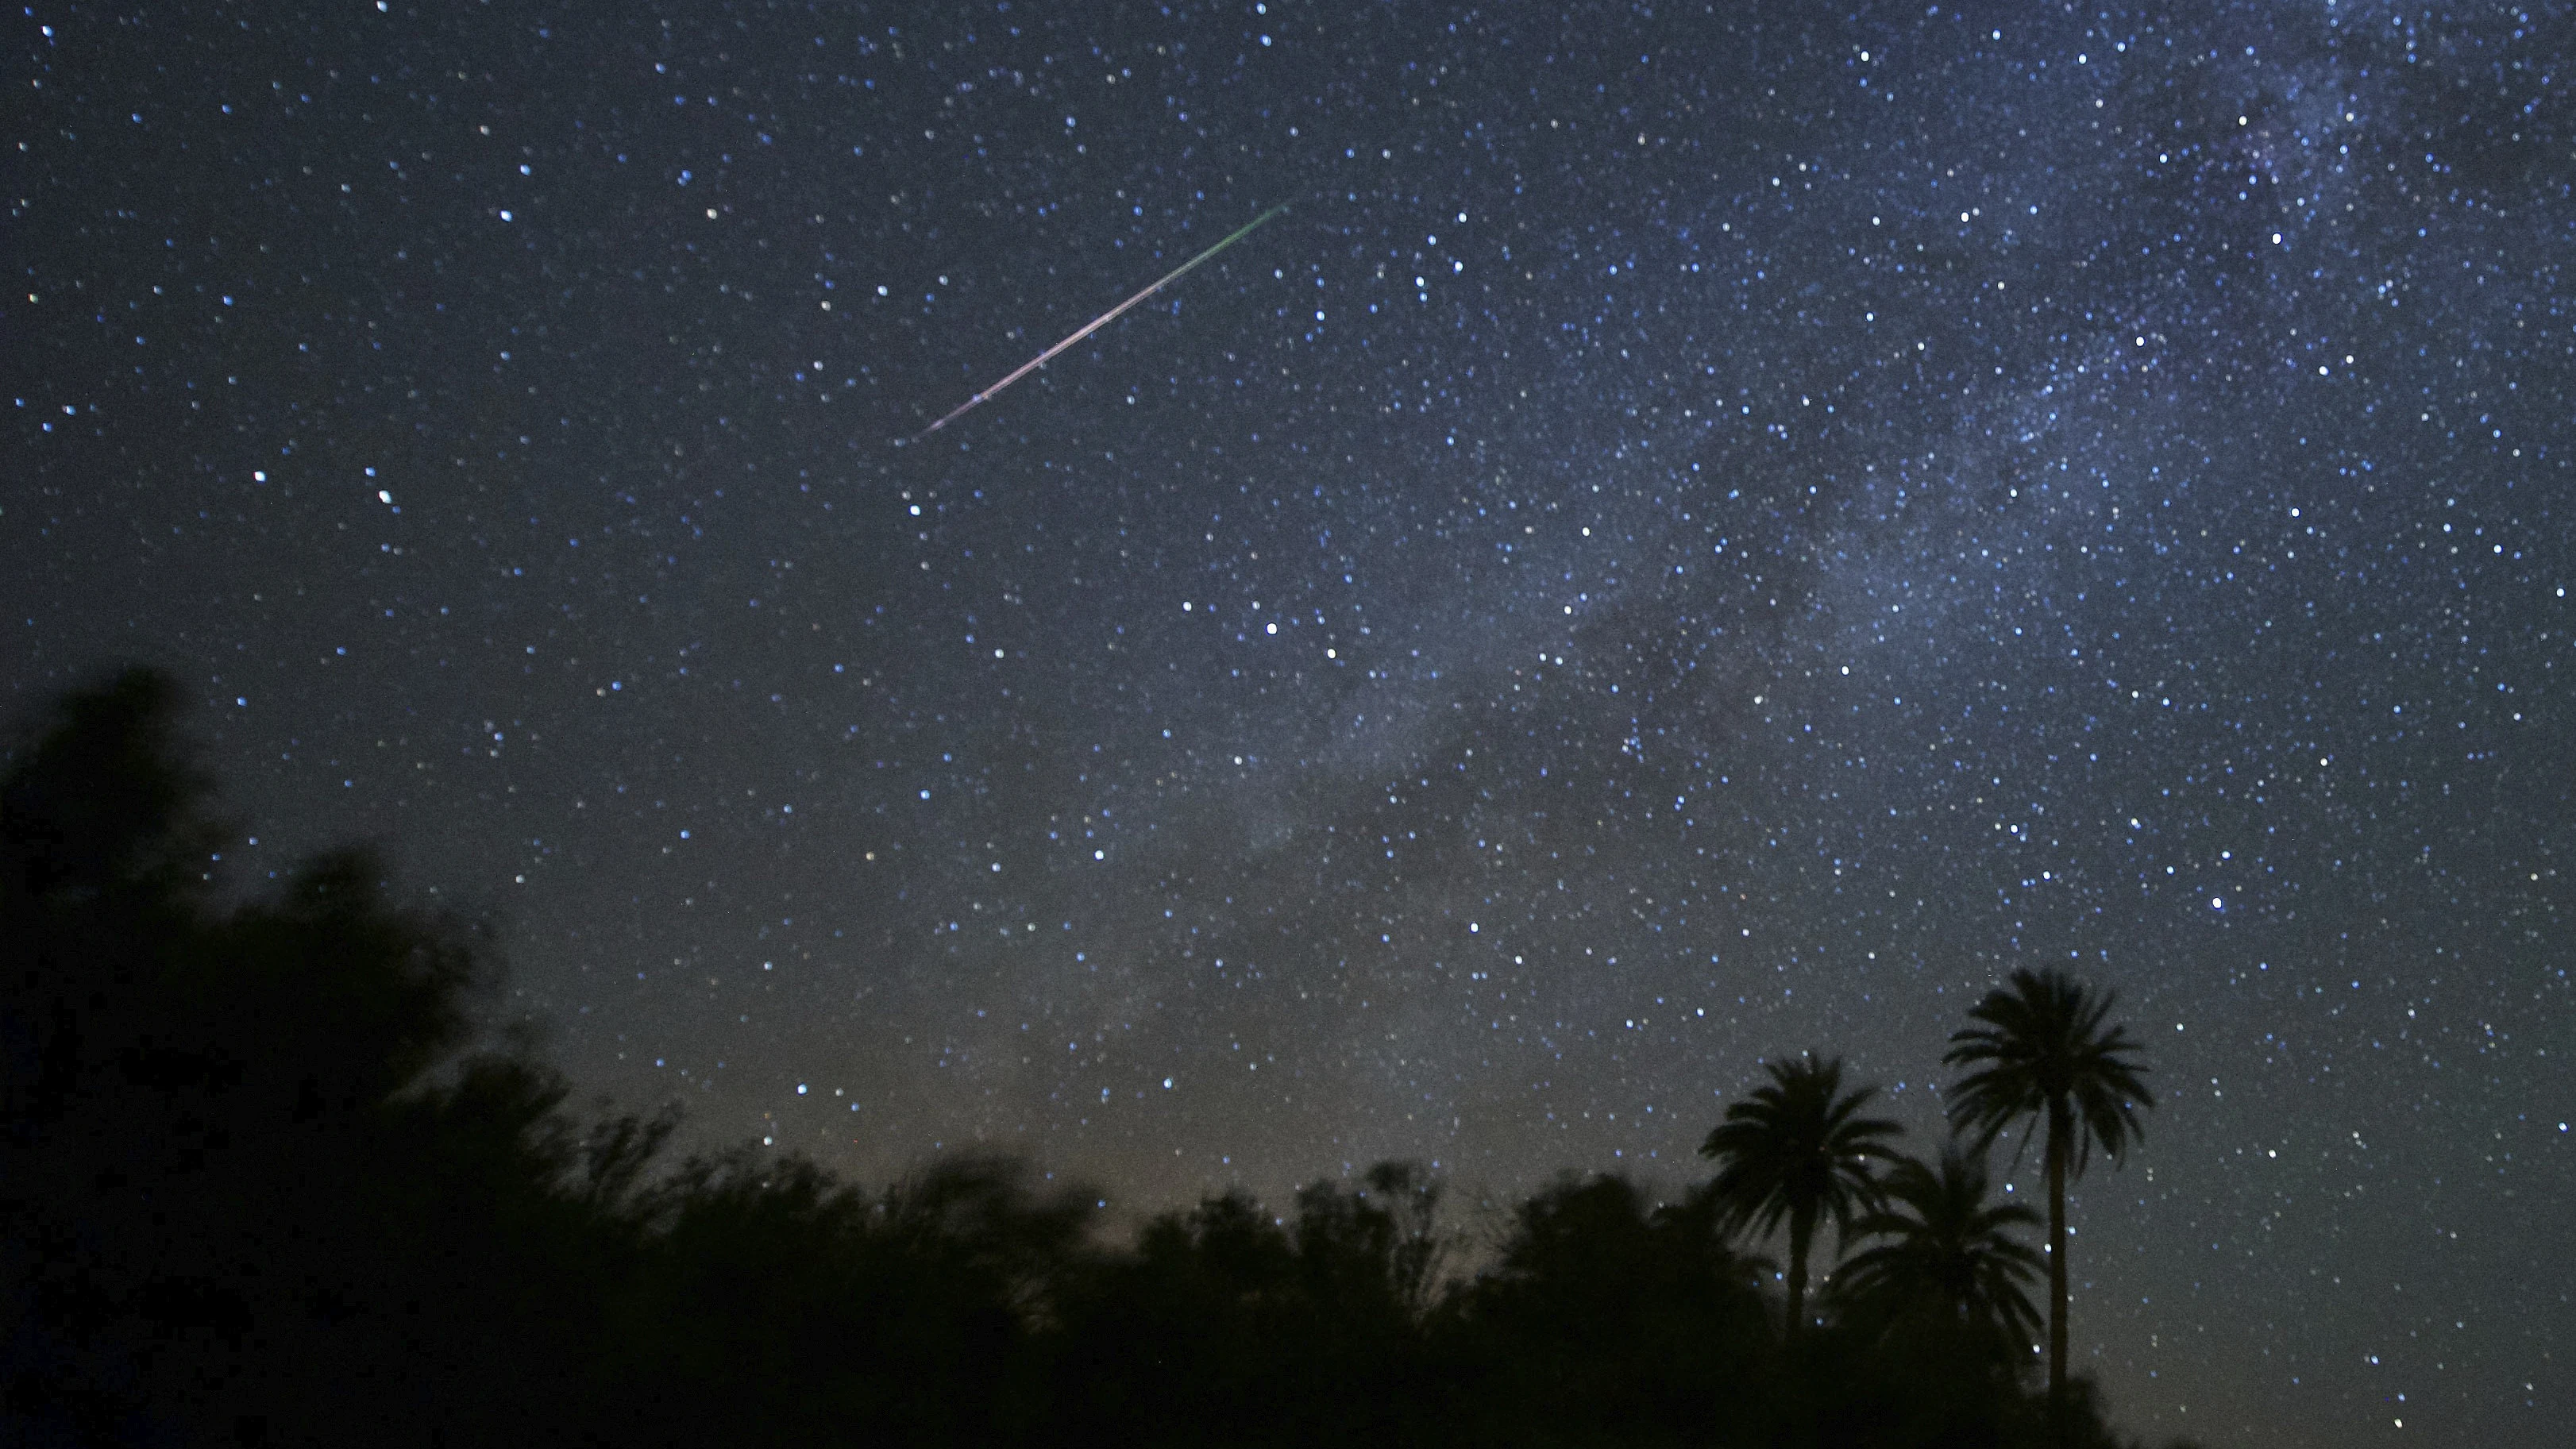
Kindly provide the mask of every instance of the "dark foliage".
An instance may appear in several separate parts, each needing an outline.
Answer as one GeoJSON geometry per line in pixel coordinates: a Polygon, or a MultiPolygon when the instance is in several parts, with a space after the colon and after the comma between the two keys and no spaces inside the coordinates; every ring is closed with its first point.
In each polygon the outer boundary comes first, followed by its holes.
{"type": "MultiPolygon", "coordinates": [[[[317,860],[273,900],[224,908],[210,891],[204,790],[174,748],[170,686],[137,673],[70,698],[0,791],[0,1442],[37,1445],[820,1445],[1296,1443],[2018,1445],[2042,1442],[2024,1371],[1973,1335],[1894,1334],[1863,1312],[1784,1342],[1761,1265],[1729,1243],[1737,1206],[1709,1190],[1659,1205],[1616,1177],[1563,1181],[1520,1206],[1481,1273],[1453,1281],[1437,1183],[1400,1164],[1304,1190],[1288,1215],[1231,1194],[1155,1220],[1123,1251],[1094,1243],[1090,1196],[1041,1187],[1009,1161],[955,1160],[869,1194],[802,1160],[749,1151],[669,1162],[673,1116],[577,1121],[562,1081],[519,1056],[475,1049],[473,1003],[492,973],[468,932],[393,904],[363,853],[317,860]]],[[[2070,1443],[2111,1442],[2080,1383],[2070,1443]]]]}
{"type": "Polygon", "coordinates": [[[2097,993],[2061,968],[2024,969],[2014,971],[2007,986],[1990,992],[1968,1013],[1975,1024],[1954,1033],[1944,1062],[1973,1068],[1953,1090],[1948,1113],[1959,1129],[1972,1133],[1981,1151],[2016,1122],[2026,1124],[2023,1142],[2044,1123],[2043,1153],[2048,1195],[2047,1262],[2050,1300],[2048,1370],[2051,1396],[2063,1413],[2072,1413],[2068,1373],[2068,1241],[2065,1206],[2067,1182],[2084,1172],[2097,1143],[2117,1165],[2143,1130],[2137,1113],[2153,1105],[2137,1058],[2140,1048],[2122,1026],[2107,1021],[2115,1000],[2110,993],[2097,993]]]}
{"type": "Polygon", "coordinates": [[[1623,1178],[1565,1179],[1521,1206],[1493,1267],[1458,1293],[1447,1315],[1458,1357],[1473,1368],[1465,1404],[1472,1442],[1543,1444],[1768,1443],[1776,1413],[1767,1391],[1778,1365],[1755,1265],[1731,1251],[1720,1235],[1718,1205],[1705,1191],[1680,1205],[1656,1207],[1623,1178]]]}
{"type": "Polygon", "coordinates": [[[1882,1239],[1844,1262],[1836,1285],[1852,1316],[1871,1320],[1884,1332],[1956,1331],[1987,1342],[1992,1352],[2018,1360],[2035,1339],[2039,1319],[2026,1288],[2041,1273],[2040,1255],[2014,1232],[2040,1224],[2039,1214],[2024,1204],[1994,1201],[1985,1158],[1954,1142],[1946,1148],[1937,1167],[1909,1158],[1899,1159],[1880,1186],[1881,1207],[1854,1226],[1858,1236],[1882,1239]]]}
{"type": "Polygon", "coordinates": [[[1720,1165],[1710,1190],[1728,1231],[1749,1228],[1766,1235],[1786,1218],[1790,1251],[1784,1331],[1793,1337],[1806,1327],[1808,1264],[1815,1228],[1826,1220],[1845,1238],[1856,1214],[1875,1206],[1878,1188],[1870,1169],[1873,1160],[1890,1158],[1900,1127],[1893,1121],[1860,1116],[1875,1088],[1843,1090],[1842,1061],[1809,1055],[1799,1060],[1764,1064],[1771,1081],[1730,1107],[1699,1150],[1720,1165]]]}

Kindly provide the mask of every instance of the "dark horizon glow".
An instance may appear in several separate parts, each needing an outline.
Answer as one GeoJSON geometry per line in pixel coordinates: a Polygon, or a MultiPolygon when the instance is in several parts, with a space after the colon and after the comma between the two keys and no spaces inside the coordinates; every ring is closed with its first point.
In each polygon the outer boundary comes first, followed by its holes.
{"type": "MultiPolygon", "coordinates": [[[[2072,1352],[2130,1433],[2222,1443],[2557,1442],[2575,1275],[2550,1237],[2576,1190],[2568,944],[2571,360],[2576,360],[2576,138],[2565,9],[1664,6],[1484,9],[1289,3],[419,10],[389,6],[30,11],[10,202],[13,462],[0,509],[8,699],[23,730],[60,691],[130,658],[181,678],[241,836],[212,867],[251,887],[326,843],[380,841],[411,897],[490,923],[520,1013],[583,1091],[633,1110],[682,1099],[696,1146],[764,1141],[871,1184],[958,1149],[1019,1153],[1133,1218],[1239,1183],[1270,1200],[1387,1157],[1438,1163],[1462,1208],[1507,1204],[1562,1171],[1630,1173],[1657,1194],[1705,1177],[1695,1146],[1777,1058],[1838,1055],[1934,1155],[1949,1034],[2011,969],[2059,965],[2117,997],[2159,1100],[2125,1163],[2095,1158],[2071,1191],[2072,1352]],[[960,425],[893,449],[1095,305],[1185,261],[1196,269],[960,425]],[[1201,250],[1276,197],[1296,197],[1294,228],[1201,250]]],[[[2000,1146],[2015,1202],[2039,1190],[2038,1155],[2000,1146]]]]}

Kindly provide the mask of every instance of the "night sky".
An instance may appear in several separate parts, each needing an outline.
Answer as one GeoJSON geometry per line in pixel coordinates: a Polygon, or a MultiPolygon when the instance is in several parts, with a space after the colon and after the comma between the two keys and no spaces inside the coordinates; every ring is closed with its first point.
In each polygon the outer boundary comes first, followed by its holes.
{"type": "Polygon", "coordinates": [[[588,1102],[686,1102],[698,1146],[767,1141],[871,1182],[944,1150],[1018,1152],[1129,1214],[1417,1157],[1497,1206],[1569,1169],[1694,1181],[1696,1145],[1767,1054],[1843,1053],[1931,1146],[1945,1036],[2010,968],[2062,964],[2117,992],[2159,1092],[2142,1151],[2074,1193],[2075,1353],[2132,1431],[2225,1443],[2558,1442],[2571,1407],[2576,1001],[2567,974],[2576,346],[2576,28],[2565,5],[2401,12],[2373,3],[2191,8],[1283,5],[33,5],[15,28],[1,327],[14,439],[0,494],[0,650],[13,729],[121,660],[172,671],[237,830],[219,868],[246,887],[330,842],[379,843],[401,896],[491,923],[510,998],[588,1102]],[[1278,203],[1291,211],[926,442],[902,440],[1184,259],[1278,203]]]}

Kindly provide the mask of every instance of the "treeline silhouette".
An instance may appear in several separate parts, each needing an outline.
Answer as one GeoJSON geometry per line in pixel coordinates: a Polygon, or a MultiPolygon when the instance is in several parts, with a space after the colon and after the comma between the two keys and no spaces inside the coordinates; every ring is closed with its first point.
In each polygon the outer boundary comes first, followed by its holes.
{"type": "MultiPolygon", "coordinates": [[[[1977,1139],[1930,1164],[1903,1161],[1832,1076],[1822,1100],[1868,1129],[1829,1152],[1841,1195],[1819,1206],[1792,1151],[1765,1166],[1757,1092],[1710,1138],[1720,1175],[1678,1202],[1658,1203],[1621,1177],[1567,1177],[1520,1204],[1475,1262],[1442,1217],[1438,1182],[1401,1163],[1306,1188],[1280,1212],[1233,1193],[1155,1219],[1124,1246],[1100,1242],[1094,1199],[998,1159],[945,1160],[875,1192],[844,1183],[809,1161],[753,1149],[676,1159],[673,1115],[584,1118],[567,1110],[568,1083],[476,1028],[495,977],[490,955],[455,921],[395,905],[363,852],[316,859],[270,899],[226,903],[210,881],[222,840],[176,734],[176,688],[140,670],[63,699],[52,727],[14,753],[0,798],[0,1440],[19,1445],[603,1445],[1265,1444],[2107,1446],[2119,1442],[2081,1378],[2053,1420],[2035,1377],[2030,1212],[1990,1203],[1977,1139]],[[1785,1215],[1799,1231],[1794,1295],[1817,1223],[1841,1219],[1864,1249],[1793,1315],[1745,1239],[1785,1215]]],[[[1827,1064],[1775,1065],[1772,1105],[1796,1110],[1827,1064]]]]}

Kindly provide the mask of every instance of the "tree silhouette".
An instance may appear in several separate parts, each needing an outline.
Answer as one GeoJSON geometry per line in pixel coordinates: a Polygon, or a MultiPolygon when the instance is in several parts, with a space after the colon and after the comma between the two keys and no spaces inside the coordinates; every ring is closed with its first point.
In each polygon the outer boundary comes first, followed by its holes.
{"type": "MultiPolygon", "coordinates": [[[[1439,1181],[1403,1163],[1305,1187],[1284,1215],[1237,1191],[1149,1221],[1129,1246],[1093,1246],[1103,1200],[1006,1160],[952,1157],[870,1193],[797,1156],[744,1146],[667,1162],[678,1113],[581,1119],[565,1111],[570,1082],[494,1036],[499,965],[454,917],[406,908],[364,851],[320,856],[271,889],[218,890],[225,844],[175,728],[180,691],[139,671],[64,698],[49,732],[0,756],[0,1381],[0,1443],[283,1443],[841,1446],[999,1443],[1294,1446],[1323,1443],[1731,1446],[2118,1445],[2085,1379],[2045,1403],[1965,1335],[1888,1329],[1981,1314],[2027,1330],[2030,1260],[1966,1161],[1870,1177],[1895,1127],[1865,1117],[1837,1062],[1781,1063],[1708,1139],[1723,1170],[1678,1203],[1655,1203],[1623,1178],[1563,1179],[1517,1206],[1472,1279],[1449,1280],[1439,1181]],[[1937,1315],[1808,1321],[1806,1258],[1825,1220],[1884,1242],[1855,1258],[1839,1305],[1929,1303],[1937,1315]],[[1789,1222],[1793,1343],[1772,1332],[1756,1269],[1729,1237],[1789,1222]]],[[[2017,1118],[2006,1072],[2022,1018],[1991,1002],[1959,1047],[1987,1067],[1962,1094],[1989,1107],[1986,1135],[2017,1118]]],[[[2057,1155],[2129,1140],[2134,1071],[2122,1063],[2107,1106],[2070,1089],[2060,1116],[2093,1134],[2057,1155]]],[[[2128,1044],[2080,1002],[2076,1026],[2115,1059],[2128,1044]]]]}
{"type": "Polygon", "coordinates": [[[1455,1293],[1436,1319],[1452,1352],[1441,1362],[1460,1389],[1449,1442],[1465,1444],[1760,1444],[1774,1437],[1774,1364],[1753,1262],[1730,1251],[1703,1192],[1680,1204],[1655,1206],[1625,1177],[1565,1177],[1518,1205],[1487,1269],[1455,1293]]]}
{"type": "Polygon", "coordinates": [[[2142,1132],[2135,1111],[2153,1105],[2133,1057],[2140,1047],[2119,1025],[2104,1026],[2116,994],[2096,993],[2059,968],[2035,971],[2016,969],[2006,987],[1990,992],[1969,1014],[1978,1024],[1953,1033],[1944,1064],[1975,1068],[1953,1088],[1948,1115],[1962,1130],[1972,1132],[1981,1150],[2016,1122],[2044,1121],[2048,1194],[2049,1393],[2052,1415],[2062,1423],[2066,1410],[2067,1292],[2065,1186],[2069,1176],[2080,1176],[2097,1144],[2117,1163],[2142,1132]]]}
{"type": "Polygon", "coordinates": [[[2040,1322],[2026,1286],[2040,1274],[2040,1255],[2012,1230],[2041,1223],[2040,1215],[2025,1205],[1989,1201],[1990,1177],[1983,1153],[1972,1155],[1955,1142],[1946,1146],[1937,1168],[1915,1159],[1901,1159],[1881,1181],[1882,1205],[1853,1226],[1857,1237],[1883,1239],[1851,1257],[1840,1268],[1837,1283],[1847,1300],[1889,1323],[1931,1322],[1966,1334],[1982,1348],[2008,1350],[2023,1364],[2040,1322]]]}
{"type": "Polygon", "coordinates": [[[1350,1316],[1404,1324],[1419,1323],[1440,1285],[1438,1276],[1452,1245],[1438,1224],[1443,1185],[1415,1163],[1386,1160],[1369,1168],[1358,1191],[1345,1191],[1328,1179],[1300,1189],[1294,1238],[1305,1291],[1323,1305],[1343,1307],[1350,1316]]]}
{"type": "Polygon", "coordinates": [[[1876,1205],[1876,1191],[1869,1160],[1893,1156],[1890,1140],[1901,1130],[1895,1122],[1858,1115],[1876,1089],[1842,1090],[1842,1060],[1818,1061],[1812,1054],[1797,1061],[1765,1064],[1773,1081],[1732,1106],[1699,1149],[1721,1165],[1710,1189],[1727,1228],[1769,1234],[1786,1217],[1791,1234],[1786,1333],[1793,1337],[1803,1331],[1810,1247],[1819,1218],[1831,1218],[1839,1235],[1847,1238],[1854,1213],[1876,1205]]]}
{"type": "MultiPolygon", "coordinates": [[[[0,1219],[12,1224],[0,1262],[9,1310],[37,1352],[12,1356],[0,1385],[11,1410],[75,1434],[124,1420],[146,1435],[218,1423],[247,1440],[295,1421],[320,1438],[364,1438],[432,1368],[433,1355],[378,1353],[428,1316],[420,1285],[444,1278],[456,1304],[497,1280],[386,1250],[430,1218],[428,1191],[469,1175],[462,1160],[424,1171],[423,1141],[455,1142],[479,1111],[515,1153],[522,1128],[553,1109],[550,1087],[468,1067],[440,1104],[393,1102],[395,1091],[470,1041],[464,1001],[484,965],[461,930],[388,902],[365,855],[345,852],[300,869],[280,897],[218,912],[208,888],[223,835],[203,810],[207,786],[184,759],[174,721],[180,695],[165,678],[135,670],[63,699],[53,728],[20,753],[0,788],[0,1219]],[[526,1113],[485,1113],[506,1098],[526,1113]]],[[[499,1207],[486,1196],[480,1218],[445,1216],[447,1232],[469,1232],[499,1207]]],[[[507,1277],[532,1285],[544,1277],[514,1263],[507,1277]]]]}
{"type": "Polygon", "coordinates": [[[1420,1440],[1446,1382],[1427,1373],[1427,1313],[1445,1240],[1436,1220],[1440,1184],[1408,1164],[1380,1163],[1354,1188],[1326,1180],[1299,1189],[1294,1217],[1282,1219],[1240,1189],[1205,1199],[1190,1213],[1164,1213],[1145,1225],[1132,1255],[1108,1255],[1072,1294],[1056,1340],[1058,1397],[1049,1428],[1054,1441],[1155,1446],[1209,1442],[1212,1425],[1225,1424],[1224,1442],[1249,1446],[1420,1440]]]}

